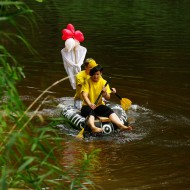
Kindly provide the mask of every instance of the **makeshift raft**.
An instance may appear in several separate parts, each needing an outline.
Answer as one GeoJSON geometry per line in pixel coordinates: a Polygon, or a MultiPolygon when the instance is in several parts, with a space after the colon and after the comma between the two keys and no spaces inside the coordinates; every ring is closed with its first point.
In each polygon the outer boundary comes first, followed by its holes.
{"type": "MultiPolygon", "coordinates": [[[[81,130],[82,127],[86,126],[86,118],[82,117],[80,111],[73,106],[71,105],[67,105],[59,104],[59,106],[61,109],[61,114],[71,122],[76,129],[81,130]]],[[[109,119],[110,118],[102,117],[97,117],[95,120],[95,125],[98,127],[103,129],[103,134],[107,134],[106,135],[116,132],[114,131],[117,131],[118,127],[113,124],[109,119]]],[[[106,105],[112,109],[117,115],[123,124],[127,125],[128,124],[127,120],[128,118],[126,113],[124,109],[118,104],[110,103],[106,103],[106,105]]],[[[85,130],[90,132],[90,131],[89,127],[85,127],[85,130]]]]}

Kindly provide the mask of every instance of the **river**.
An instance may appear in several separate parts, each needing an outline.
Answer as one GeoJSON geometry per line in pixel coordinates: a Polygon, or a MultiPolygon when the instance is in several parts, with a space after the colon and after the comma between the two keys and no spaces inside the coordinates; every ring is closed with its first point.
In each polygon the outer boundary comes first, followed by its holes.
{"type": "MultiPolygon", "coordinates": [[[[91,57],[104,67],[104,78],[112,77],[110,85],[116,88],[119,95],[129,99],[137,106],[137,110],[130,110],[128,114],[134,127],[133,131],[107,138],[90,138],[78,143],[74,137],[76,131],[70,131],[63,140],[70,158],[64,158],[74,160],[80,152],[93,150],[97,148],[101,149],[99,160],[99,165],[93,173],[93,180],[96,185],[96,189],[113,190],[128,190],[167,189],[178,190],[190,189],[190,181],[189,177],[190,169],[190,23],[190,0],[175,0],[171,1],[153,0],[100,1],[74,0],[50,0],[41,4],[31,1],[30,5],[38,15],[37,20],[38,27],[33,30],[26,30],[26,34],[35,49],[39,52],[40,56],[30,54],[22,47],[13,51],[18,54],[22,51],[19,59],[24,66],[24,70],[26,77],[18,86],[21,97],[26,104],[31,103],[44,90],[49,86],[67,75],[64,69],[60,51],[64,46],[64,42],[61,38],[61,31],[70,23],[74,25],[75,29],[83,32],[85,40],[80,44],[88,49],[85,57],[91,57]]],[[[68,80],[50,89],[48,94],[53,96],[57,101],[61,101],[66,97],[71,97],[76,93],[72,89],[68,80]]],[[[54,110],[45,109],[41,111],[49,117],[54,110]]],[[[112,101],[119,103],[118,99],[112,95],[112,101]]],[[[64,155],[60,155],[59,159],[63,159],[64,155]]]]}

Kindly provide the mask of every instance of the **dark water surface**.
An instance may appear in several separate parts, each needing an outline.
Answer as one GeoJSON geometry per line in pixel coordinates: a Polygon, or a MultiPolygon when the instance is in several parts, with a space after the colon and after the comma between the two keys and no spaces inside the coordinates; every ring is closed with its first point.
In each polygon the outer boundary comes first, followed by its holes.
{"type": "MultiPolygon", "coordinates": [[[[32,7],[41,18],[38,22],[39,28],[34,32],[29,30],[26,34],[42,57],[32,56],[22,47],[18,50],[13,50],[17,53],[23,51],[20,59],[25,66],[26,79],[19,84],[19,90],[24,101],[28,104],[50,85],[60,79],[67,76],[63,66],[60,52],[65,43],[61,40],[61,31],[68,23],[72,23],[76,29],[83,32],[85,39],[81,44],[87,48],[87,57],[92,57],[100,64],[104,66],[104,78],[111,76],[111,86],[115,87],[120,95],[129,99],[138,106],[138,110],[130,110],[128,114],[132,120],[135,127],[132,132],[125,134],[119,134],[115,136],[103,139],[90,138],[83,142],[77,143],[72,135],[67,139],[68,149],[71,153],[72,160],[76,159],[72,152],[88,151],[98,148],[102,149],[99,160],[100,165],[94,172],[93,180],[99,189],[131,190],[164,189],[178,190],[183,189],[190,189],[190,69],[190,1],[186,0],[156,0],[97,1],[75,0],[71,1],[55,0],[50,0],[42,4],[30,3],[32,7]]],[[[71,97],[75,94],[67,80],[51,89],[49,93],[59,100],[64,97],[71,97]]],[[[119,102],[114,95],[112,101],[119,102]]]]}

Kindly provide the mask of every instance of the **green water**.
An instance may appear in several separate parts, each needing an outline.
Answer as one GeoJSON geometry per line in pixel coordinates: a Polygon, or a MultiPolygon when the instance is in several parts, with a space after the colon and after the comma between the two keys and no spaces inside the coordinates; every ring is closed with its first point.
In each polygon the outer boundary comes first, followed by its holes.
{"type": "MultiPolygon", "coordinates": [[[[127,114],[134,119],[134,130],[128,134],[120,134],[110,138],[102,139],[91,139],[78,143],[71,134],[66,140],[70,147],[65,146],[70,155],[67,159],[75,160],[80,151],[88,151],[100,147],[102,151],[99,159],[100,165],[94,172],[94,181],[99,189],[114,190],[174,189],[189,189],[190,185],[189,175],[190,169],[189,153],[190,143],[190,54],[190,1],[184,0],[163,1],[159,0],[95,1],[82,0],[78,1],[49,0],[42,4],[34,3],[30,4],[39,16],[38,27],[34,32],[26,29],[26,34],[35,48],[39,51],[42,57],[32,56],[26,52],[23,47],[13,50],[17,53],[23,51],[19,59],[25,66],[26,79],[19,84],[19,90],[23,99],[27,104],[55,81],[67,76],[64,69],[60,52],[65,43],[61,39],[61,30],[65,28],[68,23],[72,23],[76,29],[83,32],[85,39],[81,44],[87,48],[86,57],[91,57],[104,67],[104,78],[111,76],[111,86],[116,88],[118,93],[123,97],[129,98],[140,108],[127,114]]],[[[59,100],[63,97],[72,97],[74,93],[68,80],[53,88],[49,93],[59,100]]],[[[111,100],[119,103],[118,99],[113,96],[111,100]]],[[[63,159],[61,153],[58,159],[63,159]]]]}

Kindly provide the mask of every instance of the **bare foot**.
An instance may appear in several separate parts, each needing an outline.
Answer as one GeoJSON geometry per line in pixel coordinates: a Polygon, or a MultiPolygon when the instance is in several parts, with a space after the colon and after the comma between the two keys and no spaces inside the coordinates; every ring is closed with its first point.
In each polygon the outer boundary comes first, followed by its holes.
{"type": "Polygon", "coordinates": [[[128,130],[132,130],[132,127],[130,126],[123,126],[119,129],[122,131],[128,130]]]}
{"type": "Polygon", "coordinates": [[[94,127],[92,129],[93,134],[94,133],[99,133],[103,132],[103,129],[102,128],[94,127]]]}

